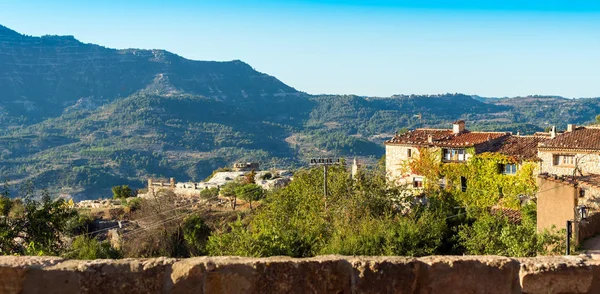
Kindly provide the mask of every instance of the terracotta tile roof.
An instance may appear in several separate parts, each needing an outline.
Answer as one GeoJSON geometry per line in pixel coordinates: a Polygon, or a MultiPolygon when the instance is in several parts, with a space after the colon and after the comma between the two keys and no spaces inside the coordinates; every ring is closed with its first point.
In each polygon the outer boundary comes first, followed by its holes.
{"type": "Polygon", "coordinates": [[[565,132],[559,135],[552,139],[540,144],[539,148],[565,149],[588,150],[600,150],[600,128],[594,127],[580,127],[571,132],[565,132]]]}
{"type": "Polygon", "coordinates": [[[567,185],[576,186],[577,182],[574,180],[572,176],[559,175],[544,173],[542,173],[537,176],[541,178],[551,181],[564,184],[567,185]]]}
{"type": "Polygon", "coordinates": [[[544,173],[537,176],[538,177],[566,185],[574,186],[578,186],[580,184],[596,188],[600,188],[600,174],[575,175],[575,177],[571,176],[563,175],[557,175],[544,173]]]}
{"type": "Polygon", "coordinates": [[[471,132],[466,130],[458,134],[453,134],[453,131],[449,129],[417,129],[405,133],[401,135],[395,135],[392,139],[385,142],[387,144],[396,144],[420,146],[453,147],[472,147],[479,144],[485,143],[510,135],[508,132],[471,132]],[[432,139],[430,143],[428,139],[430,135],[432,139]]]}
{"type": "Polygon", "coordinates": [[[595,187],[596,188],[600,188],[600,175],[598,174],[589,174],[587,175],[581,176],[577,176],[575,179],[580,182],[589,186],[595,187]]]}
{"type": "Polygon", "coordinates": [[[540,160],[537,153],[538,143],[546,142],[550,138],[539,136],[510,136],[505,139],[500,141],[487,151],[489,152],[497,152],[505,155],[510,156],[520,161],[526,160],[529,161],[538,161],[540,160]]]}
{"type": "Polygon", "coordinates": [[[520,224],[522,220],[522,215],[520,210],[501,207],[496,206],[491,208],[491,213],[498,216],[502,216],[507,218],[510,223],[516,224],[520,224]]]}

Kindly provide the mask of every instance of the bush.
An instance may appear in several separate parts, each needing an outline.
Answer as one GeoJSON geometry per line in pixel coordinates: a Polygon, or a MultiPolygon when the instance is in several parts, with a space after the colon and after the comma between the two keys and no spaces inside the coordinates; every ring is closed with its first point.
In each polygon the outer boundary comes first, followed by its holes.
{"type": "Polygon", "coordinates": [[[184,220],[183,226],[183,232],[186,246],[191,256],[199,256],[206,255],[207,251],[206,246],[209,237],[211,233],[211,229],[207,226],[202,218],[198,215],[191,215],[184,220]]]}
{"type": "Polygon", "coordinates": [[[542,232],[537,232],[535,220],[530,219],[536,215],[531,213],[531,209],[526,207],[521,224],[512,223],[504,216],[485,213],[481,214],[471,225],[462,225],[458,233],[458,239],[460,244],[465,247],[467,254],[476,255],[499,255],[515,257],[531,257],[541,254],[546,253],[548,249],[552,249],[556,247],[552,244],[559,244],[562,237],[555,232],[546,231],[542,232]]]}
{"type": "Polygon", "coordinates": [[[417,216],[385,216],[381,218],[376,218],[369,216],[362,218],[355,223],[346,223],[337,227],[328,243],[323,249],[322,254],[359,255],[375,256],[379,255],[422,256],[439,253],[439,249],[442,245],[447,228],[444,218],[429,211],[417,216]]]}
{"type": "Polygon", "coordinates": [[[200,197],[203,199],[213,199],[219,196],[219,189],[217,188],[208,188],[210,189],[205,189],[200,192],[200,197]]]}
{"type": "Polygon", "coordinates": [[[127,185],[123,185],[121,186],[116,186],[112,187],[113,197],[115,199],[125,199],[130,197],[134,197],[135,195],[134,191],[127,185]]]}
{"type": "Polygon", "coordinates": [[[142,202],[142,198],[134,197],[126,199],[123,200],[124,205],[127,210],[127,212],[134,212],[141,208],[142,202]]]}
{"type": "Polygon", "coordinates": [[[67,221],[65,225],[65,232],[68,236],[72,236],[79,235],[87,233],[94,231],[94,221],[91,216],[84,214],[78,214],[67,221]]]}
{"type": "Polygon", "coordinates": [[[96,239],[92,237],[83,236],[79,236],[74,239],[72,243],[70,252],[66,253],[64,256],[71,259],[89,260],[98,259],[116,259],[122,257],[119,251],[112,248],[108,242],[101,242],[96,239]]]}
{"type": "Polygon", "coordinates": [[[262,180],[268,180],[272,178],[273,178],[273,177],[272,173],[268,172],[264,174],[261,177],[262,180]]]}

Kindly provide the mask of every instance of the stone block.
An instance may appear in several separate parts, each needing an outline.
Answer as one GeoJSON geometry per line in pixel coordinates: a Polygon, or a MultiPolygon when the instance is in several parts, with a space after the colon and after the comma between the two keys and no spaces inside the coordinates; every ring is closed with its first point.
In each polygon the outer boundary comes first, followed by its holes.
{"type": "Polygon", "coordinates": [[[418,272],[423,263],[414,258],[394,257],[359,257],[350,259],[353,267],[353,285],[354,293],[417,293],[417,288],[418,272]]]}
{"type": "Polygon", "coordinates": [[[26,283],[26,276],[29,271],[33,269],[41,268],[48,265],[52,265],[60,262],[63,259],[59,258],[31,257],[10,256],[5,256],[0,259],[0,293],[24,293],[24,286],[26,283]]]}
{"type": "Polygon", "coordinates": [[[347,261],[344,257],[336,256],[322,256],[308,259],[292,259],[284,257],[277,257],[257,260],[253,265],[257,274],[254,293],[352,293],[352,276],[353,272],[351,263],[347,261]]]}
{"type": "Polygon", "coordinates": [[[432,256],[418,259],[424,263],[419,269],[417,289],[419,293],[445,293],[449,294],[456,293],[520,293],[519,280],[518,282],[519,263],[512,259],[504,257],[494,256],[432,256]]]}
{"type": "Polygon", "coordinates": [[[540,293],[589,293],[598,292],[600,289],[592,289],[592,284],[594,277],[592,265],[586,263],[584,258],[573,256],[568,257],[544,257],[521,259],[521,269],[519,275],[522,292],[531,294],[540,293]]]}
{"type": "Polygon", "coordinates": [[[81,261],[77,264],[80,280],[80,293],[161,293],[166,282],[169,278],[169,273],[172,265],[175,261],[174,259],[160,258],[153,259],[135,259],[81,261]]]}

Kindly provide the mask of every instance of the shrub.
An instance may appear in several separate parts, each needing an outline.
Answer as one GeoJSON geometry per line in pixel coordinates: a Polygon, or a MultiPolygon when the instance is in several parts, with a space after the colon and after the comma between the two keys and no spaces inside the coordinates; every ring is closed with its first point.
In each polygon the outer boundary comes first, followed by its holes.
{"type": "Polygon", "coordinates": [[[72,243],[70,252],[66,253],[64,256],[71,259],[89,260],[98,259],[116,259],[122,257],[119,251],[112,248],[108,242],[101,242],[96,239],[92,237],[83,236],[79,236],[74,239],[72,243]]]}
{"type": "Polygon", "coordinates": [[[205,189],[200,192],[200,197],[203,199],[213,199],[219,196],[219,189],[217,188],[208,188],[210,189],[205,189]]]}
{"type": "Polygon", "coordinates": [[[134,191],[127,185],[123,185],[121,186],[116,186],[112,187],[113,197],[115,199],[125,199],[130,197],[134,197],[135,195],[134,191]]]}
{"type": "Polygon", "coordinates": [[[187,248],[191,256],[199,256],[206,255],[207,251],[206,246],[209,237],[211,233],[211,229],[205,223],[203,219],[199,215],[195,215],[195,214],[188,217],[184,220],[183,226],[183,233],[186,245],[187,248]]]}
{"type": "Polygon", "coordinates": [[[268,172],[264,174],[261,177],[262,180],[268,180],[272,178],[273,178],[273,177],[272,173],[268,172]]]}

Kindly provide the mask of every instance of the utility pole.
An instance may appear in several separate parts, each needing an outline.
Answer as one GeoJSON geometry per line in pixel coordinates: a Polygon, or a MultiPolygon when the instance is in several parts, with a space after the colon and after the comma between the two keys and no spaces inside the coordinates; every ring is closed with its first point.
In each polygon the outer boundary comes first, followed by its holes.
{"type": "Polygon", "coordinates": [[[335,160],[332,158],[313,158],[311,159],[310,160],[310,166],[323,166],[323,194],[325,209],[327,209],[328,181],[328,166],[338,164],[342,164],[342,161],[339,159],[335,160]]]}
{"type": "Polygon", "coordinates": [[[324,165],[324,193],[325,205],[325,209],[327,209],[327,196],[328,192],[327,187],[327,179],[328,165],[324,165]]]}

